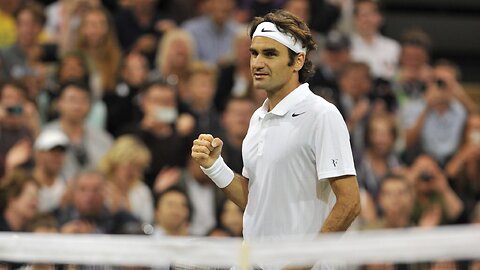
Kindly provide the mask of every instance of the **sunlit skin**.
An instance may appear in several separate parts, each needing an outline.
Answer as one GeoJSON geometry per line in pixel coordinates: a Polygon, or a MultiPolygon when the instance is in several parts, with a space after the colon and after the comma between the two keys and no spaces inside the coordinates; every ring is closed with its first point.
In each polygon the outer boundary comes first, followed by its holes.
{"type": "Polygon", "coordinates": [[[290,66],[287,64],[289,63],[288,48],[282,44],[272,39],[264,37],[257,36],[252,41],[250,48],[250,57],[251,73],[253,80],[253,85],[256,90],[262,90],[266,91],[269,101],[269,110],[273,109],[281,100],[300,85],[298,72],[303,66],[305,59],[305,54],[299,54],[295,59],[294,63],[290,66]]]}

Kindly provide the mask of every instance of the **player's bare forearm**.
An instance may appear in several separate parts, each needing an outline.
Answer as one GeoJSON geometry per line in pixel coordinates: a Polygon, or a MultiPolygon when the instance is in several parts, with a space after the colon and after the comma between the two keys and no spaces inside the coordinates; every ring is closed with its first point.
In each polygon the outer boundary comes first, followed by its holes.
{"type": "Polygon", "coordinates": [[[360,202],[360,198],[357,180],[355,176],[344,176],[346,177],[341,177],[330,180],[330,184],[333,191],[336,196],[336,202],[332,210],[323,225],[320,232],[323,233],[334,232],[338,232],[347,230],[353,221],[359,214],[361,209],[360,202]]]}
{"type": "Polygon", "coordinates": [[[235,174],[233,181],[226,187],[222,189],[229,199],[239,206],[242,210],[245,210],[247,204],[248,198],[248,179],[239,174],[235,174]]]}

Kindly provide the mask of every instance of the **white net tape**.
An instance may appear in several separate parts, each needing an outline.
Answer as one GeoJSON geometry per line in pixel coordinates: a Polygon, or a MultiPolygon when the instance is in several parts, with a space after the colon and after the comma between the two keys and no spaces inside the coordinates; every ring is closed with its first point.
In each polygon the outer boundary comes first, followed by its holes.
{"type": "Polygon", "coordinates": [[[175,264],[180,265],[228,266],[241,264],[241,259],[249,258],[249,262],[254,265],[277,265],[281,264],[298,265],[312,265],[319,262],[335,265],[353,265],[388,262],[421,262],[443,260],[459,260],[480,259],[480,226],[457,226],[432,229],[391,230],[360,232],[349,232],[343,235],[337,234],[323,235],[313,241],[280,241],[250,242],[246,245],[239,239],[186,238],[156,238],[145,236],[81,235],[24,234],[4,233],[0,234],[0,261],[10,261],[46,263],[119,265],[128,266],[162,266],[175,264]]]}

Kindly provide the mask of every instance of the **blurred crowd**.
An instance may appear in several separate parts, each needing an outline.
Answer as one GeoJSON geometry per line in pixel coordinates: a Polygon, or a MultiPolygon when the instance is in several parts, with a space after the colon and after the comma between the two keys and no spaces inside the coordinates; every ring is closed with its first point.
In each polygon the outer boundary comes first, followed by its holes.
{"type": "Polygon", "coordinates": [[[480,223],[480,116],[477,106],[463,89],[461,68],[447,59],[430,59],[431,39],[421,28],[406,29],[399,41],[382,35],[383,16],[381,2],[370,0],[64,0],[42,2],[30,0],[0,0],[0,231],[28,231],[37,232],[147,234],[160,237],[167,235],[224,236],[242,236],[242,213],[203,173],[189,157],[192,140],[201,133],[210,133],[224,140],[223,158],[234,171],[242,173],[241,145],[248,128],[250,117],[266,98],[265,92],[253,90],[250,76],[248,23],[252,18],[280,8],[288,10],[309,23],[319,49],[309,56],[317,66],[309,84],[312,91],[336,105],[344,117],[350,133],[362,199],[362,213],[354,225],[354,229],[425,227],[453,224],[480,223]]]}

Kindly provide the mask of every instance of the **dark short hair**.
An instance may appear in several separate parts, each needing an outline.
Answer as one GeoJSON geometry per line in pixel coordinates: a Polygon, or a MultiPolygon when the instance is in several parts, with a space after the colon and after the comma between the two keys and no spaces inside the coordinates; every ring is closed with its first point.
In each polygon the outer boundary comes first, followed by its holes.
{"type": "Polygon", "coordinates": [[[43,6],[35,2],[28,2],[27,4],[21,5],[19,9],[15,12],[15,18],[18,23],[18,21],[19,17],[22,12],[26,11],[30,12],[33,16],[36,22],[40,24],[42,26],[44,25],[46,21],[46,17],[44,13],[44,9],[43,6]]]}
{"type": "MultiPolygon", "coordinates": [[[[266,22],[270,22],[276,25],[281,32],[290,34],[294,36],[296,40],[300,41],[307,50],[307,54],[305,57],[305,62],[302,68],[299,72],[299,82],[304,83],[314,74],[314,67],[312,61],[308,57],[309,52],[316,49],[316,44],[306,23],[288,11],[282,10],[277,10],[277,11],[269,13],[262,17],[255,17],[250,25],[249,36],[252,38],[256,28],[261,23],[266,22]]],[[[289,54],[289,66],[293,65],[295,58],[298,54],[288,48],[289,54]]]]}
{"type": "Polygon", "coordinates": [[[173,192],[182,194],[186,199],[187,203],[187,207],[189,211],[189,214],[187,220],[190,222],[193,216],[193,206],[190,198],[188,194],[184,189],[177,186],[171,186],[155,196],[155,208],[157,208],[157,206],[162,197],[169,193],[171,193],[173,192]]]}
{"type": "Polygon", "coordinates": [[[14,88],[19,90],[26,99],[28,98],[28,89],[27,87],[22,81],[13,79],[7,79],[1,82],[0,83],[0,100],[3,93],[3,91],[6,86],[10,86],[14,88]]]}
{"type": "Polygon", "coordinates": [[[366,3],[370,3],[376,6],[378,12],[381,13],[383,12],[383,7],[379,0],[354,0],[353,14],[356,16],[358,15],[358,6],[361,4],[366,3]]]}
{"type": "Polygon", "coordinates": [[[91,92],[89,87],[85,82],[78,80],[70,80],[72,81],[68,81],[62,84],[59,89],[59,96],[62,96],[65,91],[69,88],[72,87],[74,87],[83,91],[91,98],[91,92]]]}
{"type": "Polygon", "coordinates": [[[9,173],[3,177],[0,181],[0,214],[4,214],[3,213],[7,207],[9,202],[12,198],[16,198],[21,195],[25,187],[28,183],[32,183],[39,187],[39,184],[35,180],[32,175],[23,170],[17,169],[9,173]]]}
{"type": "Polygon", "coordinates": [[[462,74],[461,69],[457,64],[450,60],[443,58],[436,60],[433,66],[434,68],[437,67],[442,66],[450,68],[455,72],[455,77],[459,82],[462,78],[462,74]]]}
{"type": "Polygon", "coordinates": [[[147,83],[140,89],[140,93],[144,94],[149,91],[152,87],[156,87],[165,88],[172,90],[174,92],[176,92],[174,86],[168,83],[165,79],[161,78],[160,78],[153,81],[151,81],[147,83]]]}

